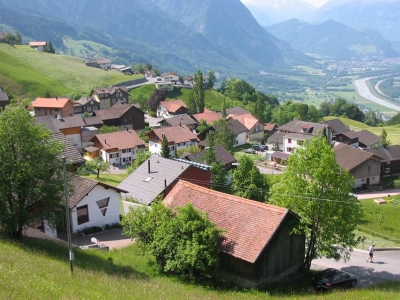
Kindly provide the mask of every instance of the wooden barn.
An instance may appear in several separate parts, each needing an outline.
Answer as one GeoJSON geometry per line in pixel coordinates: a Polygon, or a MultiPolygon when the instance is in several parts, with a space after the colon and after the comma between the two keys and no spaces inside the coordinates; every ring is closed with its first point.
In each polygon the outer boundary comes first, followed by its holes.
{"type": "Polygon", "coordinates": [[[190,203],[197,209],[206,213],[211,221],[219,227],[225,230],[224,239],[220,241],[221,259],[220,267],[215,271],[215,275],[245,287],[257,288],[267,283],[277,281],[281,278],[297,271],[304,261],[305,243],[305,235],[291,234],[293,227],[299,220],[298,216],[287,209],[247,199],[215,191],[181,180],[175,186],[167,195],[163,202],[166,206],[177,207],[190,203]]]}

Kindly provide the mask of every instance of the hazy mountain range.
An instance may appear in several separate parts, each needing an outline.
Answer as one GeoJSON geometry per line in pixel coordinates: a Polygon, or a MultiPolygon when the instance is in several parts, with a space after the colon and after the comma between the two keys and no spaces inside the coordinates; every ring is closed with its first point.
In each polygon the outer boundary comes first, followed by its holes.
{"type": "Polygon", "coordinates": [[[379,32],[369,29],[357,30],[338,22],[331,20],[319,23],[310,23],[296,19],[293,19],[265,28],[271,33],[279,38],[288,42],[292,45],[294,49],[303,52],[338,59],[349,59],[347,58],[362,59],[376,57],[381,57],[390,58],[400,56],[393,48],[390,42],[384,39],[379,32]]]}
{"type": "Polygon", "coordinates": [[[400,41],[400,0],[330,0],[322,6],[317,8],[302,0],[242,0],[252,13],[259,23],[264,26],[268,26],[272,25],[271,20],[277,23],[294,18],[298,18],[306,21],[319,22],[323,22],[331,19],[349,26],[355,29],[362,29],[367,28],[375,30],[381,33],[384,38],[390,41],[400,41]]]}

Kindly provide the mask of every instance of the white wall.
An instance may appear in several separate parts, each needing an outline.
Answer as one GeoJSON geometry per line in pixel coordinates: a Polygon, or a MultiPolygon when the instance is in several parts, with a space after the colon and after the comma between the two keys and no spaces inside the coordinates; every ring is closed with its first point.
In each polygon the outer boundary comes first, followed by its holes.
{"type": "Polygon", "coordinates": [[[77,148],[82,148],[82,145],[81,134],[79,133],[77,134],[66,135],[66,138],[71,141],[72,144],[77,148]]]}
{"type": "Polygon", "coordinates": [[[107,224],[110,224],[119,222],[120,208],[119,197],[119,193],[112,189],[107,189],[101,185],[97,185],[91,192],[76,205],[76,207],[71,210],[71,220],[72,232],[75,233],[80,230],[82,230],[86,227],[90,227],[95,226],[103,227],[107,224]],[[76,208],[80,207],[86,205],[88,205],[89,222],[78,225],[77,215],[76,208]],[[109,202],[105,216],[101,212],[96,202],[96,201],[101,200],[110,196],[109,202]]]}
{"type": "MultiPolygon", "coordinates": [[[[359,187],[360,187],[364,184],[367,184],[367,177],[363,178],[355,178],[355,181],[354,188],[359,187]]],[[[375,176],[373,177],[369,177],[370,179],[369,185],[372,185],[379,184],[380,180],[379,176],[375,176]]]]}
{"type": "Polygon", "coordinates": [[[149,143],[149,152],[152,153],[150,154],[161,155],[161,148],[162,150],[161,144],[156,143],[150,140],[149,143]]]}
{"type": "Polygon", "coordinates": [[[236,136],[236,141],[237,143],[233,146],[236,146],[234,147],[246,144],[246,132],[239,134],[236,136]]]}
{"type": "Polygon", "coordinates": [[[283,137],[283,152],[286,153],[290,154],[293,153],[296,148],[301,147],[299,144],[297,139],[291,138],[283,137]],[[291,151],[287,151],[288,146],[289,147],[293,149],[291,151]],[[289,138],[291,141],[291,143],[289,143],[289,138]]]}

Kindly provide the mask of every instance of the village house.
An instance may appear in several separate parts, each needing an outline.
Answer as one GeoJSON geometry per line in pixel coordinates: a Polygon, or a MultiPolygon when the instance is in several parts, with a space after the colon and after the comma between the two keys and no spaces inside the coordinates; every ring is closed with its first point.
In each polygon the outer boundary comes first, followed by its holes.
{"type": "Polygon", "coordinates": [[[183,78],[183,85],[187,85],[192,86],[193,84],[193,77],[189,75],[188,75],[184,77],[183,78]]]}
{"type": "Polygon", "coordinates": [[[35,116],[45,116],[49,115],[55,118],[58,116],[64,117],[74,116],[74,102],[67,98],[60,98],[56,97],[54,98],[37,98],[33,101],[31,106],[34,110],[35,116]]]}
{"type": "MultiPolygon", "coordinates": [[[[220,164],[224,165],[226,171],[228,171],[232,169],[232,164],[237,162],[236,158],[227,150],[221,145],[217,145],[214,149],[215,155],[215,162],[222,163],[220,164]]],[[[196,153],[188,153],[184,154],[181,158],[189,161],[205,164],[206,163],[204,160],[205,156],[205,152],[206,150],[205,149],[201,151],[196,153]]]]}
{"type": "Polygon", "coordinates": [[[100,102],[95,99],[91,97],[87,97],[85,96],[74,102],[74,111],[75,115],[82,116],[86,113],[90,116],[91,116],[93,112],[100,109],[100,102]]]}
{"type": "Polygon", "coordinates": [[[81,166],[85,163],[85,160],[73,143],[74,143],[73,135],[69,139],[61,132],[57,123],[57,119],[52,118],[48,116],[49,117],[35,117],[35,124],[40,124],[52,132],[51,138],[58,141],[64,145],[63,152],[59,156],[59,158],[66,157],[67,163],[71,172],[74,172],[81,166]]]}
{"type": "Polygon", "coordinates": [[[355,148],[351,146],[341,143],[337,143],[334,147],[337,162],[341,168],[348,170],[353,177],[355,181],[354,188],[372,185],[379,184],[381,175],[381,159],[373,154],[364,150],[360,148],[355,148]]]}
{"type": "Polygon", "coordinates": [[[179,79],[179,74],[178,74],[174,72],[168,71],[169,72],[162,73],[160,76],[164,82],[172,82],[174,83],[179,82],[180,78],[179,79]]]}
{"type": "Polygon", "coordinates": [[[149,138],[149,150],[151,154],[161,155],[162,151],[162,140],[164,136],[167,138],[169,146],[170,152],[170,156],[174,157],[177,150],[181,149],[185,149],[191,146],[197,146],[198,140],[197,136],[190,131],[187,127],[175,126],[177,127],[169,127],[154,129],[146,134],[149,138]]]}
{"type": "Polygon", "coordinates": [[[154,70],[148,70],[144,72],[145,77],[154,78],[158,75],[157,74],[154,70]]]}
{"type": "Polygon", "coordinates": [[[83,61],[86,66],[91,67],[99,68],[104,69],[109,69],[111,66],[111,61],[110,59],[102,58],[94,58],[90,59],[86,59],[83,61]]]}
{"type": "Polygon", "coordinates": [[[332,130],[332,140],[335,141],[336,141],[336,136],[339,134],[346,132],[350,130],[347,125],[346,125],[338,118],[336,118],[334,119],[320,122],[323,124],[325,124],[329,125],[332,130]]]}
{"type": "MultiPolygon", "coordinates": [[[[86,150],[88,153],[89,154],[93,152],[93,151],[88,152],[86,149],[87,147],[92,146],[93,146],[93,142],[90,141],[91,138],[98,134],[99,134],[99,129],[93,126],[86,126],[81,128],[81,133],[82,149],[86,150]]],[[[93,158],[95,157],[90,157],[93,158]]]]}
{"type": "Polygon", "coordinates": [[[40,42],[34,41],[32,41],[28,43],[28,46],[38,51],[43,52],[45,49],[47,45],[47,42],[45,41],[38,41],[40,42]]]}
{"type": "Polygon", "coordinates": [[[135,105],[118,102],[110,108],[105,110],[98,110],[94,112],[92,117],[84,119],[88,127],[89,126],[96,126],[99,121],[103,122],[104,125],[111,126],[116,126],[120,130],[130,129],[137,130],[145,130],[144,112],[136,107],[135,105]]]}
{"type": "Polygon", "coordinates": [[[167,118],[171,118],[183,116],[188,115],[188,109],[185,103],[180,99],[176,99],[176,100],[165,101],[161,101],[157,108],[157,117],[167,118]]]}
{"type": "Polygon", "coordinates": [[[264,124],[264,135],[271,136],[275,133],[277,129],[277,125],[272,123],[266,123],[268,124],[264,124]]]}
{"type": "Polygon", "coordinates": [[[93,142],[93,146],[88,150],[92,150],[89,153],[91,158],[98,156],[104,161],[108,162],[112,165],[126,165],[131,163],[135,159],[138,152],[144,152],[146,147],[145,141],[141,140],[135,131],[127,129],[128,130],[95,135],[89,141],[93,142]]]}
{"type": "Polygon", "coordinates": [[[365,149],[365,151],[371,153],[375,156],[381,158],[381,177],[390,176],[400,175],[400,145],[391,145],[387,146],[378,148],[365,149]]]}
{"type": "Polygon", "coordinates": [[[207,215],[210,221],[223,230],[223,238],[219,242],[219,247],[221,251],[220,267],[215,271],[215,275],[248,288],[257,288],[271,282],[279,280],[293,273],[297,272],[303,263],[305,250],[305,235],[293,234],[293,228],[299,221],[299,217],[287,209],[219,192],[199,186],[188,181],[180,180],[164,199],[163,204],[172,208],[182,207],[189,203],[207,215]]]}
{"type": "Polygon", "coordinates": [[[110,108],[115,104],[119,102],[124,103],[129,103],[129,94],[126,87],[124,86],[117,87],[111,86],[109,86],[105,88],[97,88],[93,90],[92,91],[90,96],[100,103],[100,108],[101,110],[105,110],[110,108]]]}
{"type": "Polygon", "coordinates": [[[246,144],[246,140],[248,132],[248,129],[239,121],[235,119],[230,118],[229,120],[228,118],[228,129],[233,133],[235,137],[234,144],[233,146],[235,147],[240,146],[246,144]]]}
{"type": "Polygon", "coordinates": [[[313,139],[313,135],[298,133],[284,133],[283,138],[283,153],[290,154],[294,152],[296,148],[301,147],[303,146],[304,142],[313,139]]]}
{"type": "Polygon", "coordinates": [[[122,194],[122,198],[130,198],[144,205],[150,205],[159,194],[164,198],[167,193],[173,188],[179,179],[194,180],[206,188],[209,188],[211,177],[210,166],[189,162],[190,161],[168,159],[155,156],[151,156],[148,160],[143,163],[135,170],[122,182],[118,186],[118,188],[126,190],[128,192],[122,194]]]}
{"type": "Polygon", "coordinates": [[[358,131],[348,130],[348,131],[340,133],[336,135],[336,141],[339,142],[356,147],[359,147],[367,149],[377,146],[381,139],[382,138],[378,136],[367,130],[358,131]]]}
{"type": "MultiPolygon", "coordinates": [[[[120,222],[120,193],[126,191],[101,182],[78,176],[72,176],[71,183],[73,187],[73,192],[69,197],[69,207],[72,233],[76,233],[93,226],[102,227],[120,222]]],[[[66,226],[64,223],[61,231],[66,231],[66,226]]]]}
{"type": "Polygon", "coordinates": [[[5,109],[6,105],[9,104],[9,100],[8,96],[6,92],[3,92],[2,88],[0,86],[0,112],[5,109]]]}
{"type": "Polygon", "coordinates": [[[215,121],[222,120],[222,114],[217,112],[211,111],[207,109],[205,109],[203,113],[201,113],[193,114],[192,116],[198,123],[199,125],[202,120],[203,120],[210,126],[214,124],[215,121]]]}
{"type": "Polygon", "coordinates": [[[251,114],[244,114],[242,115],[229,115],[228,114],[227,119],[234,119],[240,122],[246,127],[248,131],[247,134],[246,139],[250,141],[261,141],[264,137],[264,123],[263,123],[256,118],[251,114]]]}
{"type": "Polygon", "coordinates": [[[290,122],[277,128],[277,131],[268,138],[268,142],[273,144],[273,150],[278,151],[282,151],[286,153],[292,152],[293,146],[295,143],[297,147],[309,138],[306,136],[311,136],[311,138],[318,135],[325,135],[329,144],[331,144],[332,140],[332,130],[328,124],[323,124],[311,122],[307,122],[298,120],[294,120],[290,122]],[[291,137],[290,138],[290,134],[301,134],[291,137]],[[286,135],[286,144],[284,144],[284,138],[286,135]],[[299,142],[298,144],[297,139],[299,142]]]}
{"type": "Polygon", "coordinates": [[[128,66],[125,66],[121,68],[116,69],[120,72],[126,75],[130,75],[134,74],[134,72],[133,68],[128,66]]]}
{"type": "Polygon", "coordinates": [[[182,116],[171,118],[162,119],[162,120],[158,122],[160,126],[160,128],[167,127],[185,126],[191,130],[192,131],[196,129],[197,123],[193,118],[188,115],[182,115],[182,116]]]}

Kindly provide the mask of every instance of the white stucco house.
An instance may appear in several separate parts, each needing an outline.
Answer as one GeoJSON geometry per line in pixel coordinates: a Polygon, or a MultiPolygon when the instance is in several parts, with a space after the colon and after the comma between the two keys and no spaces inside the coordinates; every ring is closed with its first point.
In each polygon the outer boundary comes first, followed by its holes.
{"type": "Polygon", "coordinates": [[[146,134],[149,138],[149,149],[150,153],[156,155],[161,156],[162,150],[162,141],[164,135],[167,138],[169,146],[171,156],[174,156],[176,151],[180,149],[185,149],[191,146],[197,146],[199,141],[196,135],[190,130],[185,126],[177,126],[173,127],[166,127],[158,129],[154,129],[146,134]]]}
{"type": "Polygon", "coordinates": [[[303,134],[299,133],[286,133],[283,137],[283,153],[285,153],[290,154],[294,152],[296,148],[301,147],[302,147],[305,141],[313,139],[312,135],[303,134]]]}
{"type": "Polygon", "coordinates": [[[174,83],[179,81],[179,74],[178,74],[174,72],[169,71],[167,72],[166,72],[160,75],[160,77],[164,80],[162,81],[169,82],[174,82],[174,83]]]}
{"type": "Polygon", "coordinates": [[[95,226],[102,227],[108,224],[119,223],[120,219],[120,193],[125,191],[115,187],[89,179],[78,176],[74,176],[71,181],[74,192],[69,197],[69,201],[70,217],[72,233],[76,233],[86,228],[95,226]]]}
{"type": "Polygon", "coordinates": [[[136,157],[136,155],[139,151],[144,152],[146,147],[145,142],[141,140],[135,131],[131,129],[127,129],[127,130],[102,134],[97,134],[88,141],[93,142],[93,146],[99,149],[97,155],[101,157],[103,161],[107,161],[112,165],[126,165],[131,163],[136,157]]]}

